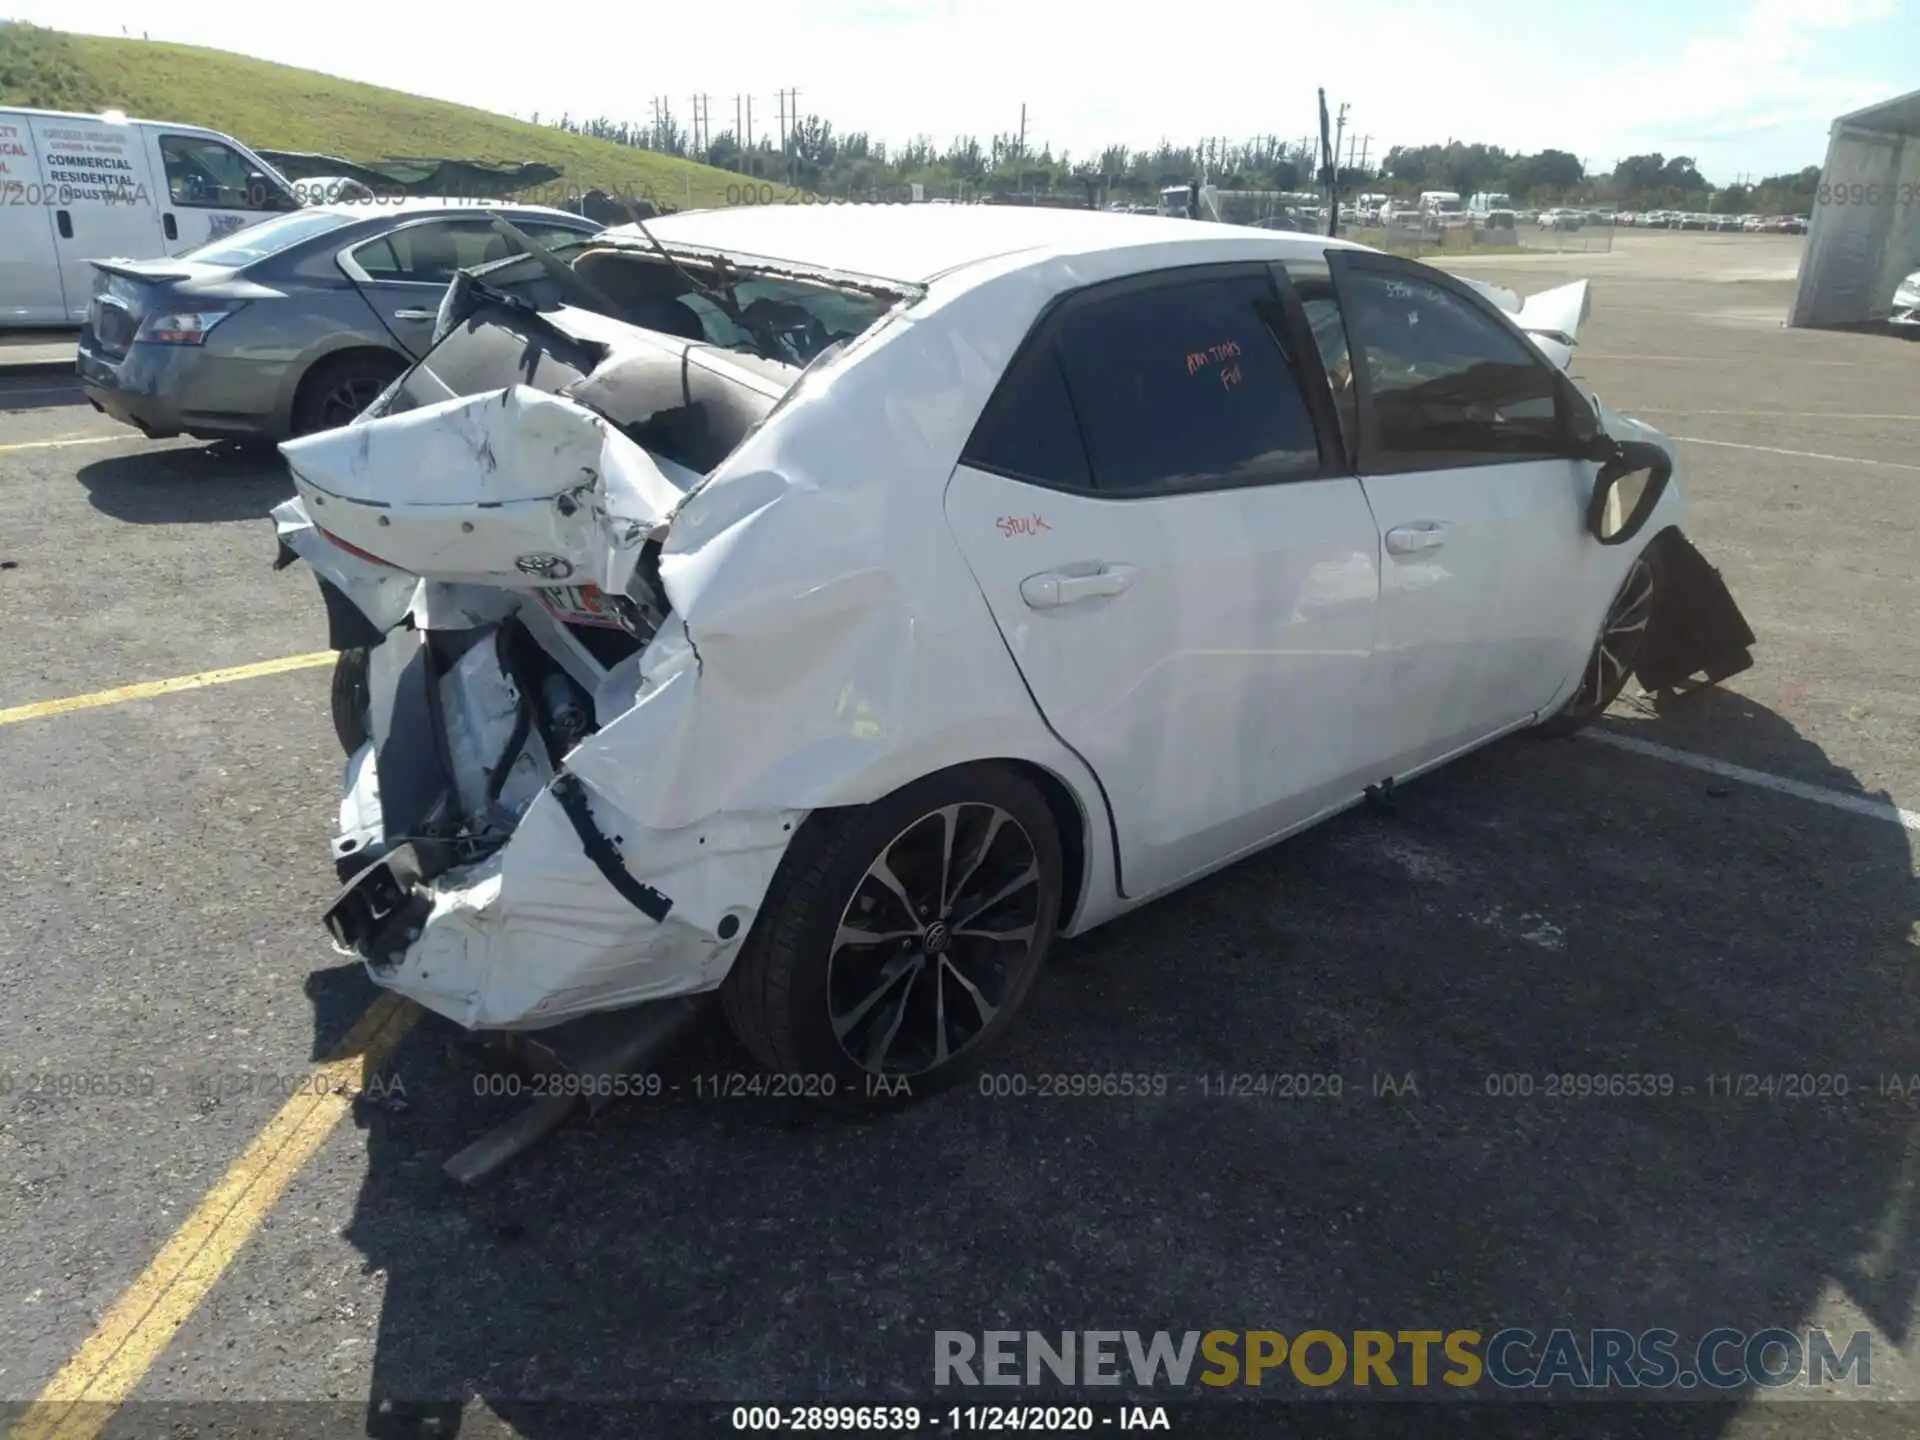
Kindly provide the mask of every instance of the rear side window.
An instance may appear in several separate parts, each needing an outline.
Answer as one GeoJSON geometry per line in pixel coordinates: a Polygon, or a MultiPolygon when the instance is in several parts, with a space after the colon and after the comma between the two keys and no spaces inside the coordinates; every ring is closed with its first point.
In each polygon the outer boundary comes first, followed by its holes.
{"type": "Polygon", "coordinates": [[[966,462],[1001,475],[1051,486],[1078,489],[1092,489],[1093,479],[1057,351],[1052,344],[1030,347],[1013,365],[987,408],[969,444],[966,462]]]}
{"type": "Polygon", "coordinates": [[[1126,291],[1080,304],[1064,316],[1055,337],[1063,376],[1089,453],[1096,489],[1118,494],[1218,487],[1317,475],[1321,462],[1317,433],[1298,379],[1260,310],[1274,301],[1271,283],[1262,275],[1195,280],[1126,291]]]}
{"type": "Polygon", "coordinates": [[[1346,328],[1369,385],[1371,404],[1362,410],[1363,451],[1390,468],[1557,455],[1563,448],[1555,386],[1545,361],[1527,343],[1460,296],[1436,283],[1355,267],[1342,278],[1346,328]]]}
{"type": "Polygon", "coordinates": [[[446,284],[458,270],[503,259],[522,252],[511,240],[483,221],[459,220],[455,221],[431,221],[404,226],[354,249],[353,258],[371,279],[446,284]]]}

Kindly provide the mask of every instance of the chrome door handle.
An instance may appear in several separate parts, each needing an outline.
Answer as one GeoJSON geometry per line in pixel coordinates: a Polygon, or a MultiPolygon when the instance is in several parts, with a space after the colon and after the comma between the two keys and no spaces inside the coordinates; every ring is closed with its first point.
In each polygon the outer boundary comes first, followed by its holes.
{"type": "Polygon", "coordinates": [[[421,322],[432,322],[438,319],[438,312],[418,309],[402,309],[394,312],[394,318],[398,320],[421,322]]]}
{"type": "Polygon", "coordinates": [[[1023,600],[1033,609],[1056,608],[1090,598],[1117,595],[1131,586],[1138,574],[1135,566],[1104,563],[1093,573],[1045,572],[1023,579],[1020,589],[1023,600]]]}
{"type": "Polygon", "coordinates": [[[1387,552],[1397,555],[1412,554],[1439,548],[1445,543],[1445,525],[1435,521],[1418,521],[1388,530],[1384,538],[1387,552]]]}

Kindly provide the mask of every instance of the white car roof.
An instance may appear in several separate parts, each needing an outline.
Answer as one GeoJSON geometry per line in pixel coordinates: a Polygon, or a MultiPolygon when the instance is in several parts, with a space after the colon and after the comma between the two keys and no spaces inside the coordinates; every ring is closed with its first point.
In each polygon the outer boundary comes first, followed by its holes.
{"type": "MultiPolygon", "coordinates": [[[[1207,247],[1225,238],[1262,245],[1278,259],[1309,256],[1330,247],[1364,248],[1343,240],[1157,215],[1040,207],[992,205],[776,205],[680,212],[647,222],[646,228],[664,244],[716,249],[806,267],[919,285],[953,269],[1020,252],[1042,252],[1056,256],[1145,247],[1178,250],[1207,247]]],[[[638,225],[614,226],[608,233],[642,245],[647,243],[638,225]]]]}

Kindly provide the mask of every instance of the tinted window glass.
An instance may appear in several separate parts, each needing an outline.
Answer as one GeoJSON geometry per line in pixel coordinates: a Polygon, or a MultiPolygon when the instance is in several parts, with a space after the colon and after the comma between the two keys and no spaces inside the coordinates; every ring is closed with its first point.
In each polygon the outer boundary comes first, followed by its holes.
{"type": "Polygon", "coordinates": [[[1533,348],[1462,298],[1430,282],[1356,268],[1347,272],[1342,292],[1346,299],[1346,326],[1371,385],[1371,414],[1362,418],[1375,453],[1383,458],[1504,457],[1558,453],[1560,436],[1551,371],[1533,348]]]}
{"type": "Polygon", "coordinates": [[[1119,492],[1232,484],[1316,473],[1320,463],[1316,432],[1297,378],[1257,308],[1274,294],[1264,275],[1160,285],[1091,301],[1066,314],[1057,337],[1065,377],[1086,441],[1098,489],[1119,492]]]}
{"type": "Polygon", "coordinates": [[[354,258],[368,275],[376,279],[446,284],[458,269],[517,254],[514,244],[483,222],[461,221],[457,222],[430,222],[403,227],[380,239],[360,246],[354,252],[354,258]]]}
{"type": "Polygon", "coordinates": [[[158,142],[165,170],[170,200],[175,206],[252,210],[271,208],[267,202],[277,196],[271,182],[249,196],[249,163],[224,143],[197,137],[162,135],[158,142]]]}
{"type": "Polygon", "coordinates": [[[967,463],[1001,474],[1041,483],[1091,489],[1092,477],[1056,349],[1051,344],[1027,351],[1008,373],[985,411],[964,456],[967,463]]]}

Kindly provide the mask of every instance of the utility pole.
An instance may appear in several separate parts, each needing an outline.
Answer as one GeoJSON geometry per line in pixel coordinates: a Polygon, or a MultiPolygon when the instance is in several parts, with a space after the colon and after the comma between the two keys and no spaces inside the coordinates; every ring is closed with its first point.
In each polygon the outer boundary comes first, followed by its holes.
{"type": "Polygon", "coordinates": [[[745,97],[745,123],[746,145],[747,149],[752,150],[752,104],[753,98],[750,94],[745,97]]]}
{"type": "Polygon", "coordinates": [[[742,96],[737,92],[735,97],[736,107],[736,123],[734,129],[734,139],[740,158],[739,163],[744,165],[745,147],[742,140],[744,132],[742,118],[742,96]]]}
{"type": "Polygon", "coordinates": [[[1371,135],[1363,136],[1359,169],[1365,171],[1369,169],[1370,146],[1371,135]]]}
{"type": "Polygon", "coordinates": [[[790,137],[797,126],[798,118],[797,100],[798,92],[797,88],[790,88],[780,92],[781,116],[781,133],[780,148],[783,154],[788,151],[790,137]]]}
{"type": "Polygon", "coordinates": [[[1026,148],[1026,140],[1028,125],[1027,104],[1022,102],[1019,135],[1016,154],[1024,159],[1026,148]]]}

